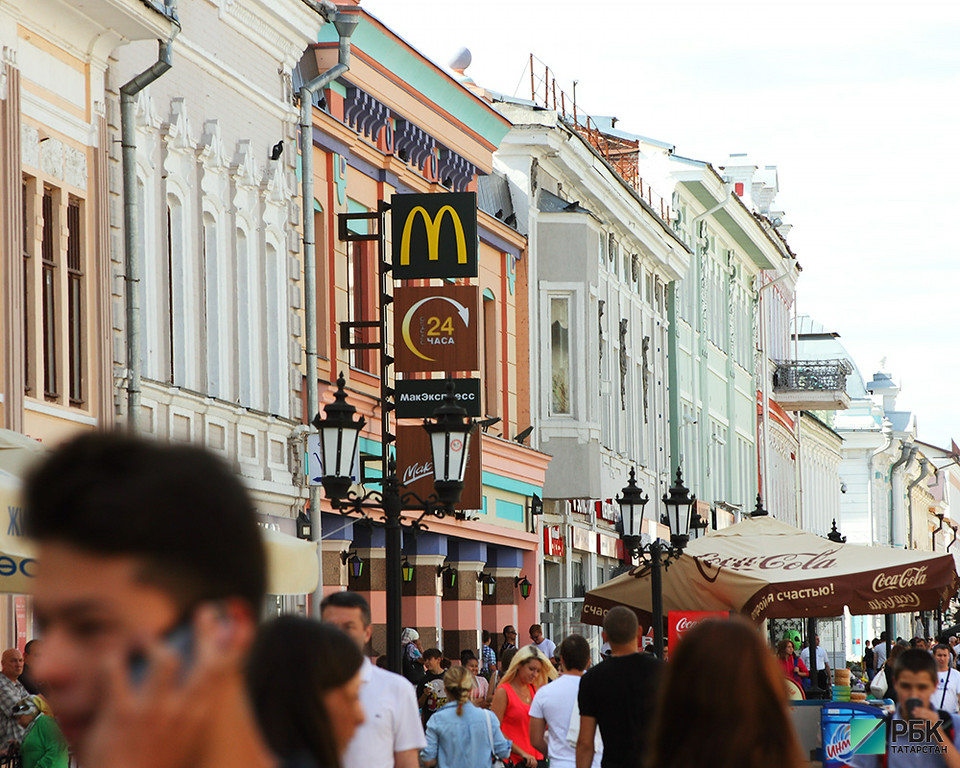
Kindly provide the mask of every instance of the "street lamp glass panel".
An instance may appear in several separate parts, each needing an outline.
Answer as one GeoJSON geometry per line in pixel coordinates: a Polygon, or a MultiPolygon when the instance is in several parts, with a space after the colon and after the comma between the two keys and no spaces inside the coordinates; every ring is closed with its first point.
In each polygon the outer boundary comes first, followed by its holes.
{"type": "Polygon", "coordinates": [[[353,478],[355,474],[355,464],[359,439],[359,429],[329,426],[321,429],[321,460],[323,467],[323,474],[340,478],[353,478]]]}
{"type": "Polygon", "coordinates": [[[468,443],[466,435],[461,432],[454,432],[440,431],[431,433],[431,446],[433,458],[435,480],[441,482],[453,481],[462,482],[464,478],[468,454],[468,443]]]}
{"type": "Polygon", "coordinates": [[[649,500],[642,492],[636,483],[635,470],[631,469],[627,486],[622,489],[621,494],[616,500],[620,506],[624,537],[639,537],[641,533],[642,522],[645,506],[649,500]]]}
{"type": "Polygon", "coordinates": [[[678,466],[675,483],[663,498],[663,502],[666,509],[671,535],[680,538],[685,538],[689,537],[691,518],[696,499],[690,495],[688,490],[683,484],[681,470],[678,466]]]}

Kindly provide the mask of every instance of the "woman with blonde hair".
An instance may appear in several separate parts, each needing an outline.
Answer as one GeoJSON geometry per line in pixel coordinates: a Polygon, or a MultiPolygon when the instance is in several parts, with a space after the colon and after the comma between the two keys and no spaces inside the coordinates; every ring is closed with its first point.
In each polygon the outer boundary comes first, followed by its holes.
{"type": "Polygon", "coordinates": [[[690,630],[678,644],[667,667],[650,741],[651,749],[644,768],[699,768],[708,765],[712,768],[797,768],[806,765],[791,720],[780,668],[755,627],[743,619],[733,618],[729,620],[706,620],[690,630]],[[717,648],[724,649],[722,663],[717,662],[717,648]],[[718,691],[723,693],[723,702],[718,701],[718,691]]]}
{"type": "Polygon", "coordinates": [[[530,706],[537,690],[558,675],[550,660],[534,645],[528,645],[518,650],[500,681],[493,698],[491,709],[501,723],[502,734],[512,742],[513,764],[536,768],[539,762],[543,760],[543,755],[532,747],[530,736],[530,706]]]}
{"type": "Polygon", "coordinates": [[[478,708],[470,701],[476,680],[465,666],[453,666],[444,673],[443,682],[447,695],[447,703],[435,712],[427,723],[426,734],[427,747],[420,752],[424,766],[443,768],[489,768],[494,755],[504,759],[511,753],[511,745],[500,731],[500,725],[494,715],[478,708]]]}

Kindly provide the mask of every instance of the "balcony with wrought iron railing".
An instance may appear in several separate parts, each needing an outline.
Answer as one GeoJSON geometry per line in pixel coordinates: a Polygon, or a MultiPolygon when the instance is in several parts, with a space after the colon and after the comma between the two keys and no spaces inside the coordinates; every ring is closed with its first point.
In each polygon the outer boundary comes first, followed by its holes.
{"type": "Polygon", "coordinates": [[[530,53],[529,66],[531,102],[556,112],[566,125],[582,136],[610,165],[618,176],[632,187],[662,221],[670,225],[671,215],[669,203],[644,182],[639,173],[639,140],[625,135],[616,135],[601,128],[593,118],[578,107],[576,99],[576,80],[573,84],[573,96],[568,95],[563,89],[558,87],[554,74],[546,64],[530,53]]]}
{"type": "Polygon", "coordinates": [[[853,372],[849,361],[838,359],[836,360],[803,360],[778,362],[773,378],[774,396],[778,404],[786,410],[796,411],[809,410],[844,410],[849,407],[850,399],[846,392],[846,378],[853,372]]]}

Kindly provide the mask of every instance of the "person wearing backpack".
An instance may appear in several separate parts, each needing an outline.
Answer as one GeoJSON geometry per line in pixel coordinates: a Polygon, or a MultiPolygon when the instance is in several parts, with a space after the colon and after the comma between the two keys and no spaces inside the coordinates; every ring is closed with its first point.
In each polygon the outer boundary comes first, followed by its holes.
{"type": "Polygon", "coordinates": [[[887,752],[882,763],[884,768],[960,768],[960,717],[940,709],[933,698],[938,686],[937,664],[929,653],[918,648],[904,650],[897,658],[893,674],[898,701],[898,707],[887,727],[887,752]],[[921,741],[911,741],[911,734],[896,726],[899,721],[911,724],[915,732],[925,732],[931,725],[942,723],[934,735],[921,741]]]}

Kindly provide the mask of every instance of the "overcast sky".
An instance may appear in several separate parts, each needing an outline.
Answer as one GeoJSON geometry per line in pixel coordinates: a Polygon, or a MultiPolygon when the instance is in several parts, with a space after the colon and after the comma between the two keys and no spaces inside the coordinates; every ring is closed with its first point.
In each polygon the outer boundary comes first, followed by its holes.
{"type": "Polygon", "coordinates": [[[957,304],[960,296],[960,1],[918,0],[907,4],[885,0],[789,0],[783,4],[752,0],[679,0],[601,3],[530,0],[467,2],[463,0],[363,0],[361,5],[435,62],[446,65],[458,48],[468,47],[474,56],[468,75],[488,89],[529,97],[528,55],[532,53],[551,67],[568,94],[577,79],[577,103],[590,114],[618,116],[620,128],[675,144],[677,153],[721,165],[731,152],[746,152],[756,165],[777,165],[781,190],[776,202],[794,228],[788,239],[803,269],[798,288],[798,309],[838,332],[867,381],[886,357],[887,369],[903,387],[898,406],[916,412],[921,439],[948,447],[951,437],[960,442],[960,347],[957,304]]]}

